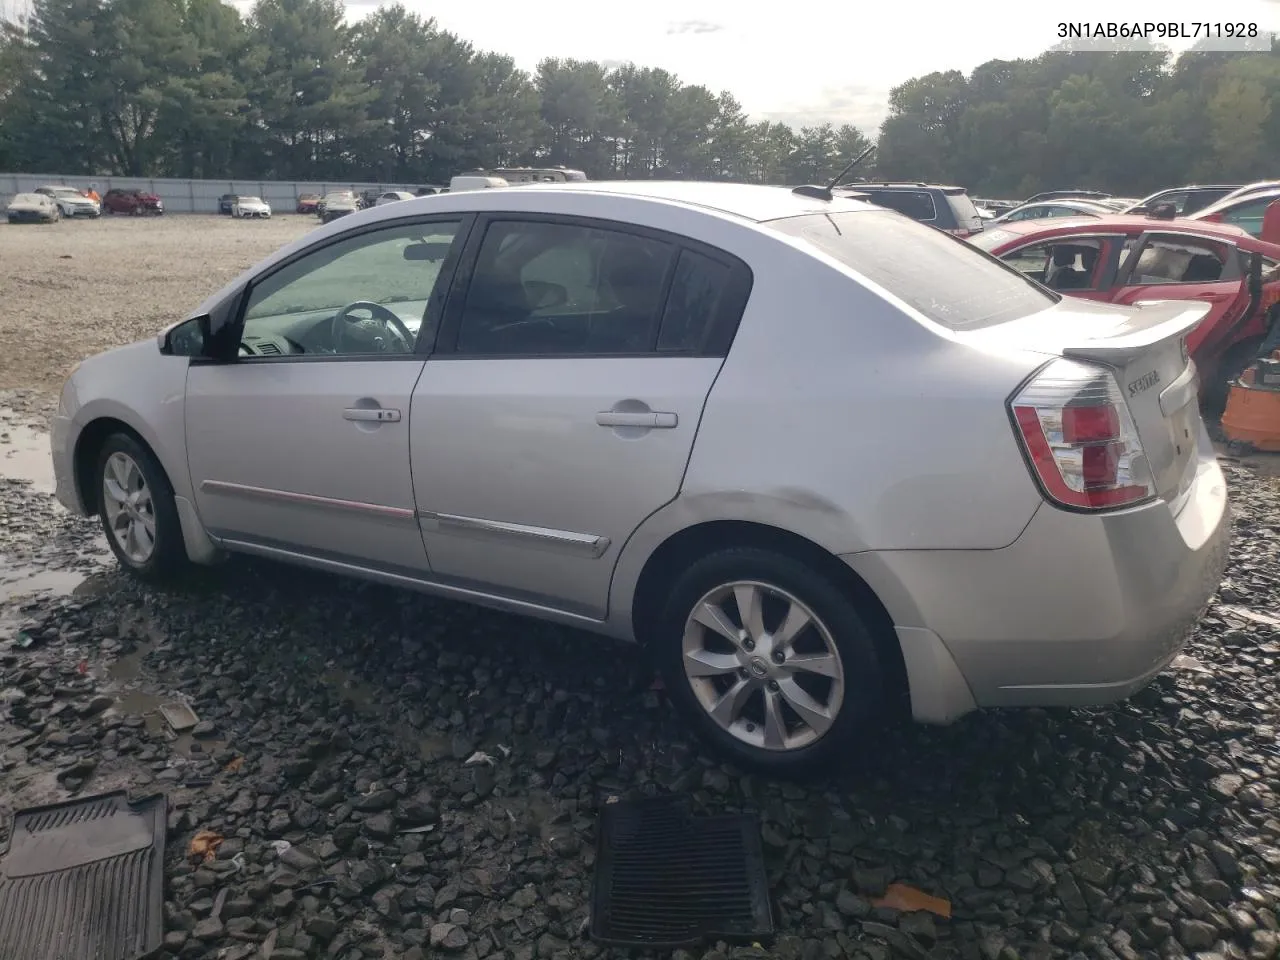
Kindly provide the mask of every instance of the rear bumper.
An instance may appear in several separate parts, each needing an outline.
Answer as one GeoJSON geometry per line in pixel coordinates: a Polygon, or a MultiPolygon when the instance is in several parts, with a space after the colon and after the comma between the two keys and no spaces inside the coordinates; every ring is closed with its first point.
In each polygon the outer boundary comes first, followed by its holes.
{"type": "Polygon", "coordinates": [[[1102,516],[1077,514],[1042,505],[1017,541],[1004,549],[983,551],[895,551],[854,554],[843,558],[877,593],[898,626],[911,686],[913,715],[924,722],[948,722],[974,707],[1099,705],[1123,699],[1145,686],[1176,656],[1220,584],[1226,565],[1230,527],[1225,480],[1205,436],[1196,480],[1176,515],[1165,501],[1102,516]]]}

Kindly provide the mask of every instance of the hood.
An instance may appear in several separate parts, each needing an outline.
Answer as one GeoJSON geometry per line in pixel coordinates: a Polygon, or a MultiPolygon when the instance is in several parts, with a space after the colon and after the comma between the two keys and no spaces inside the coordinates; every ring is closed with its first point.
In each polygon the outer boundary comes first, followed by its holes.
{"type": "Polygon", "coordinates": [[[241,199],[238,204],[243,207],[254,207],[265,208],[269,206],[264,200],[258,199],[241,199]]]}
{"type": "Polygon", "coordinates": [[[13,201],[8,205],[7,210],[18,211],[41,211],[47,209],[44,204],[34,201],[13,201]]]}
{"type": "Polygon", "coordinates": [[[358,201],[353,198],[344,198],[340,199],[335,199],[326,201],[326,207],[329,209],[358,209],[358,201]]]}

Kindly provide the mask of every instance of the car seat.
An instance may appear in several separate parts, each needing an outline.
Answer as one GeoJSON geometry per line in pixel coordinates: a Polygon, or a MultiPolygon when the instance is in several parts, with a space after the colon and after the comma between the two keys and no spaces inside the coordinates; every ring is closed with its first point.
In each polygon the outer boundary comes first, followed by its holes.
{"type": "Polygon", "coordinates": [[[1086,270],[1075,269],[1076,257],[1082,250],[1068,246],[1058,246],[1053,249],[1052,266],[1046,278],[1046,285],[1055,290],[1081,289],[1088,288],[1091,275],[1090,253],[1096,256],[1096,251],[1085,249],[1086,270]]]}

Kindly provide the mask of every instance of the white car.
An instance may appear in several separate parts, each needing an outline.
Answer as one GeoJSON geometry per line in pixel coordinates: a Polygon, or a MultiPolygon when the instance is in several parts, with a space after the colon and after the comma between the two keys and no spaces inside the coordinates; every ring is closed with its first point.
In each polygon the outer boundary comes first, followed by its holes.
{"type": "Polygon", "coordinates": [[[377,206],[383,206],[387,204],[414,199],[414,194],[404,191],[389,191],[379,196],[374,205],[377,206]]]}
{"type": "Polygon", "coordinates": [[[231,210],[232,216],[236,218],[270,218],[272,212],[270,207],[262,198],[251,196],[239,196],[233,201],[231,210]]]}
{"type": "Polygon", "coordinates": [[[47,195],[33,192],[16,194],[6,206],[6,216],[9,223],[13,224],[27,222],[53,223],[61,219],[61,210],[55,201],[47,195]]]}
{"type": "Polygon", "coordinates": [[[36,192],[50,197],[58,206],[62,216],[70,218],[79,217],[95,218],[101,216],[101,207],[98,202],[71,187],[51,185],[37,188],[36,192]]]}
{"type": "Polygon", "coordinates": [[[903,705],[921,722],[947,723],[976,708],[1113,703],[1143,687],[1174,658],[1222,579],[1230,530],[1226,483],[1201,419],[1185,341],[1210,306],[1169,301],[1130,307],[1063,297],[941,230],[823,189],[635,181],[462,191],[355,212],[305,235],[247,271],[158,337],[83,360],[61,392],[50,439],[58,499],[77,513],[98,514],[118,563],[140,578],[160,578],[225,554],[252,554],[450,597],[648,644],[674,700],[708,741],[740,763],[776,773],[823,766],[860,744],[874,746],[878,724],[903,705]]]}

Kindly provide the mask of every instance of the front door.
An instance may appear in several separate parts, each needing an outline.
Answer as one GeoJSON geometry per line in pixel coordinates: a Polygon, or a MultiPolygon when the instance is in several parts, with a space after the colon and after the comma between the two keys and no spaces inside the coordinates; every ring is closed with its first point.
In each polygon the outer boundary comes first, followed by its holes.
{"type": "Polygon", "coordinates": [[[1126,242],[1128,249],[1118,275],[1113,302],[1125,304],[1157,300],[1186,300],[1210,303],[1211,310],[1187,337],[1187,347],[1193,355],[1220,325],[1234,323],[1248,307],[1249,296],[1236,245],[1226,241],[1197,236],[1152,231],[1126,242]]]}
{"type": "Polygon", "coordinates": [[[248,288],[240,329],[240,356],[231,362],[194,362],[187,377],[186,432],[189,465],[200,518],[210,533],[234,545],[281,550],[382,569],[422,574],[429,567],[416,517],[410,473],[409,444],[411,398],[436,329],[443,289],[463,223],[457,219],[398,221],[326,241],[255,280],[248,288]]]}
{"type": "Polygon", "coordinates": [[[1121,236],[1083,232],[1078,234],[1056,235],[1051,239],[1026,245],[1002,254],[999,258],[1025,275],[1063,294],[1085,299],[1108,300],[1116,273],[1121,236]]]}
{"type": "Polygon", "coordinates": [[[411,428],[414,485],[434,578],[457,585],[596,618],[605,616],[610,579],[619,551],[643,520],[678,494],[707,395],[720,368],[749,291],[750,271],[736,258],[669,237],[593,221],[508,217],[480,220],[463,255],[458,292],[450,297],[439,351],[429,360],[413,397],[411,428]]]}

